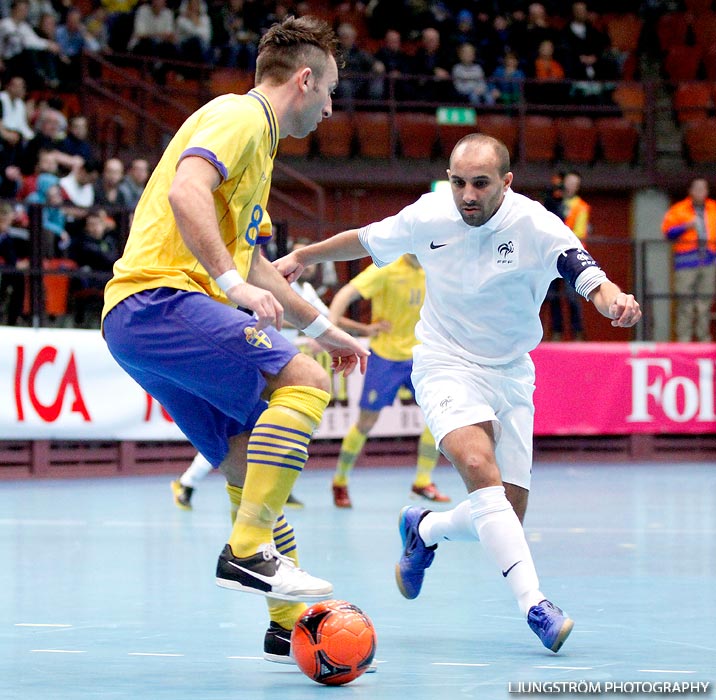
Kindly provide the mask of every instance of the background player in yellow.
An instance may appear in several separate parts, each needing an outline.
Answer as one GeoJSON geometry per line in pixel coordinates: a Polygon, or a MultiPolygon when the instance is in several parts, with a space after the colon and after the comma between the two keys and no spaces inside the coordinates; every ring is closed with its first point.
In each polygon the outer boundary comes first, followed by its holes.
{"type": "MultiPolygon", "coordinates": [[[[415,256],[408,253],[386,267],[377,268],[373,263],[338,291],[329,307],[331,320],[336,323],[344,316],[350,304],[361,299],[369,299],[371,303],[371,324],[358,324],[354,331],[370,337],[371,354],[368,361],[360,404],[359,418],[343,439],[332,486],[334,502],[337,507],[350,508],[352,504],[348,490],[349,474],[361,453],[369,433],[377,421],[382,409],[392,404],[400,387],[405,386],[414,393],[411,377],[413,348],[416,344],[415,331],[425,293],[425,274],[415,256]]],[[[416,475],[410,495],[435,502],[448,502],[450,498],[441,493],[432,481],[432,473],[440,455],[427,426],[419,438],[416,475]]]]}
{"type": "MultiPolygon", "coordinates": [[[[306,606],[302,603],[332,596],[333,585],[298,568],[295,536],[283,513],[285,502],[306,461],[308,444],[328,401],[328,377],[319,364],[299,351],[279,333],[284,317],[331,353],[335,368],[350,372],[359,364],[363,370],[367,353],[354,338],[331,324],[295,292],[259,251],[260,227],[269,194],[273,164],[280,136],[304,137],[333,112],[331,96],[338,79],[335,36],[328,25],[311,17],[289,18],[272,26],[260,40],[254,88],[245,95],[227,94],[210,101],[186,120],[165,150],[138,203],[126,248],[105,291],[103,330],[110,351],[120,365],[165,408],[196,449],[225,474],[234,518],[233,528],[217,563],[216,582],[221,586],[263,595],[268,599],[271,622],[263,643],[266,659],[290,662],[290,630],[306,606]]],[[[172,552],[163,553],[170,577],[172,552]]]]}

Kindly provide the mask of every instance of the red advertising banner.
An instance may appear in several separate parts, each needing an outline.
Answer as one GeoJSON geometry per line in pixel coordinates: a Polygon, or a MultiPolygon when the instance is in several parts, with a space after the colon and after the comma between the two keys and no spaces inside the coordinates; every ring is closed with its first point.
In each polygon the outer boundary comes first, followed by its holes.
{"type": "MultiPolygon", "coordinates": [[[[716,433],[715,379],[716,373],[716,344],[543,343],[532,354],[536,367],[536,435],[581,435],[647,433],[716,433]]],[[[43,439],[133,440],[180,440],[184,437],[161,406],[143,391],[112,359],[98,331],[2,327],[0,335],[0,440],[43,439]]],[[[340,376],[333,376],[335,401],[326,411],[316,439],[341,439],[356,419],[363,378],[355,372],[346,381],[340,376]]],[[[411,436],[421,434],[423,423],[419,407],[397,400],[383,411],[372,436],[411,436]]]]}
{"type": "Polygon", "coordinates": [[[535,435],[581,435],[646,433],[653,434],[686,433],[716,433],[716,414],[714,380],[716,373],[716,344],[696,343],[543,343],[531,354],[536,366],[535,435]]]}

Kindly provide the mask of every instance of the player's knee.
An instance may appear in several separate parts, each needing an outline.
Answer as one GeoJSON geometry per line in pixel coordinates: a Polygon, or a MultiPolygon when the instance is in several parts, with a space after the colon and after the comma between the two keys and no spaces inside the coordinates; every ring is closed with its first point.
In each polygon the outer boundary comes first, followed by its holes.
{"type": "Polygon", "coordinates": [[[312,358],[302,354],[298,354],[289,362],[279,374],[278,377],[281,386],[305,386],[317,389],[329,393],[331,389],[331,383],[328,375],[321,365],[312,358]]]}

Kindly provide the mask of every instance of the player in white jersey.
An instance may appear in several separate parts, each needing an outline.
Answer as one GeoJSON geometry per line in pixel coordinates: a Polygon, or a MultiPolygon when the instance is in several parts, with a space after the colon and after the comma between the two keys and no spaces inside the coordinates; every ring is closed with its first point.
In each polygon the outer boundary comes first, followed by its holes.
{"type": "Polygon", "coordinates": [[[537,346],[543,333],[538,314],[551,280],[561,276],[617,327],[631,327],[642,317],[638,302],[611,282],[568,227],[538,203],[513,192],[508,149],[501,142],[479,133],[462,138],[451,154],[448,175],[452,193],[429,193],[394,216],[360,229],[350,230],[291,254],[274,264],[290,282],[305,266],[327,260],[348,260],[370,255],[379,267],[406,253],[416,255],[426,274],[426,297],[415,335],[423,342],[414,349],[413,380],[417,400],[440,449],[457,468],[467,488],[468,497],[451,511],[433,512],[416,506],[402,509],[399,524],[404,549],[396,568],[396,581],[403,596],[415,599],[421,590],[425,569],[431,565],[438,543],[447,540],[479,540],[502,573],[530,627],[546,647],[556,652],[572,630],[573,621],[543,595],[521,524],[527,507],[532,459],[534,367],[528,353],[537,346]]]}

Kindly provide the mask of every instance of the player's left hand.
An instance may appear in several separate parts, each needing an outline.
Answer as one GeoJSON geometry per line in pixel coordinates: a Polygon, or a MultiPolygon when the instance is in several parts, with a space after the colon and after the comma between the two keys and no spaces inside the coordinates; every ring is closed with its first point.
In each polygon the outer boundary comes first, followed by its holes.
{"type": "Polygon", "coordinates": [[[365,374],[367,359],[370,353],[359,341],[335,326],[331,326],[327,331],[314,339],[332,356],[332,367],[335,372],[341,372],[346,376],[350,375],[358,367],[361,374],[365,374]]]}
{"type": "Polygon", "coordinates": [[[615,327],[630,327],[635,325],[642,317],[640,306],[633,295],[622,292],[619,292],[609,307],[609,315],[612,320],[611,325],[615,327]]]}

